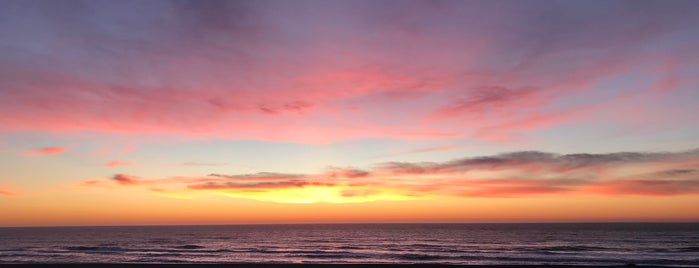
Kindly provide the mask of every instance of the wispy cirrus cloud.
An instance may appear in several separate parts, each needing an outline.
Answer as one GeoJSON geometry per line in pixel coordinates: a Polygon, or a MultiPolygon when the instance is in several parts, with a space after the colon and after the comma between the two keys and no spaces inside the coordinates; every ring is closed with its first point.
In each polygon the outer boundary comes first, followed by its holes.
{"type": "MultiPolygon", "coordinates": [[[[437,113],[444,116],[465,114],[480,115],[493,110],[502,110],[503,106],[509,106],[515,104],[515,102],[525,100],[531,101],[529,97],[535,94],[537,90],[532,88],[527,88],[513,89],[500,86],[484,86],[467,91],[466,96],[456,99],[446,106],[440,109],[437,113]]],[[[530,107],[540,105],[539,101],[529,104],[530,107]]]]}
{"type": "Polygon", "coordinates": [[[176,177],[159,179],[143,180],[133,176],[118,174],[111,179],[122,185],[140,185],[156,186],[163,191],[200,191],[210,193],[219,193],[238,197],[280,202],[294,202],[300,200],[304,202],[360,202],[384,199],[417,198],[424,196],[457,196],[470,197],[511,198],[566,194],[571,195],[640,195],[651,196],[699,194],[699,149],[681,152],[623,152],[596,154],[558,154],[534,151],[513,152],[489,156],[469,157],[443,162],[391,162],[379,164],[370,169],[344,168],[332,167],[316,174],[295,174],[264,172],[249,174],[211,174],[200,177],[176,177]]]}
{"type": "Polygon", "coordinates": [[[262,105],[258,106],[259,110],[264,113],[271,114],[278,114],[282,112],[294,112],[302,114],[304,110],[312,108],[314,104],[304,101],[293,101],[295,102],[290,102],[279,105],[262,105]]]}

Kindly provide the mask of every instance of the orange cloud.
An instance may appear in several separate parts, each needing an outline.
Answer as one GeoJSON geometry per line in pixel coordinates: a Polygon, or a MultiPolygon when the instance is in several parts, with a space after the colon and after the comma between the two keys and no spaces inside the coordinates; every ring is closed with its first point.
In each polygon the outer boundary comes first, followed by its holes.
{"type": "Polygon", "coordinates": [[[101,182],[97,180],[86,180],[81,183],[81,185],[88,186],[94,186],[99,184],[101,182]]]}
{"type": "Polygon", "coordinates": [[[0,195],[13,196],[18,194],[14,192],[7,189],[4,189],[0,188],[0,195]]]}

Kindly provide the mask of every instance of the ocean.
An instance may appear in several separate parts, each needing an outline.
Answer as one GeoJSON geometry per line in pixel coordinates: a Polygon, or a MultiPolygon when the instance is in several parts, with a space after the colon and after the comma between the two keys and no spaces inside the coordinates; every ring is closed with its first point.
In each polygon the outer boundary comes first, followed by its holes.
{"type": "Polygon", "coordinates": [[[699,266],[699,223],[552,223],[548,224],[334,224],[286,225],[164,226],[91,227],[38,227],[0,228],[0,263],[313,263],[421,263],[495,265],[521,264],[526,265],[553,264],[598,265],[622,265],[627,264],[681,266],[699,266]]]}

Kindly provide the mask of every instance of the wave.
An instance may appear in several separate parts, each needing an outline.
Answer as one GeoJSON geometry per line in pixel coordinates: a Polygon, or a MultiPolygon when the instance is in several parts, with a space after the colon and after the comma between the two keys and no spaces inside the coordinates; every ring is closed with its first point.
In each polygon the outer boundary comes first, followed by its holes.
{"type": "MultiPolygon", "coordinates": [[[[71,246],[60,248],[65,251],[74,251],[88,253],[98,253],[102,254],[115,253],[124,253],[129,252],[134,253],[147,253],[151,252],[160,253],[217,253],[234,252],[227,249],[218,249],[204,250],[205,247],[197,245],[183,245],[181,246],[177,246],[170,248],[130,248],[116,247],[94,246],[71,246]]],[[[61,251],[55,251],[49,250],[43,252],[50,253],[61,253],[61,251]]]]}
{"type": "Polygon", "coordinates": [[[150,254],[146,254],[143,256],[150,257],[174,257],[183,256],[183,254],[177,253],[148,253],[150,254]]]}
{"type": "Polygon", "coordinates": [[[156,257],[154,258],[140,258],[133,260],[133,262],[140,263],[191,263],[191,261],[187,261],[175,259],[162,258],[158,258],[156,257]]]}
{"type": "Polygon", "coordinates": [[[677,251],[682,252],[699,252],[699,246],[691,246],[689,247],[682,247],[676,248],[677,251]]]}
{"type": "Polygon", "coordinates": [[[363,247],[353,246],[340,246],[336,247],[337,249],[348,250],[357,250],[364,249],[363,247]]]}
{"type": "Polygon", "coordinates": [[[339,259],[364,259],[369,258],[372,256],[362,254],[348,253],[322,253],[318,254],[310,254],[298,255],[298,257],[301,257],[315,259],[334,259],[332,260],[339,259]]]}
{"type": "Polygon", "coordinates": [[[0,257],[7,258],[18,257],[22,257],[33,256],[33,254],[27,253],[16,253],[6,254],[2,253],[4,254],[0,254],[0,257]]]}
{"type": "Polygon", "coordinates": [[[436,260],[443,259],[446,257],[444,256],[431,255],[423,254],[400,254],[396,256],[396,257],[401,260],[413,260],[417,261],[436,260]]]}
{"type": "Polygon", "coordinates": [[[176,246],[172,248],[179,249],[201,249],[205,248],[204,246],[194,245],[186,244],[188,245],[176,246]]]}
{"type": "Polygon", "coordinates": [[[66,247],[62,248],[65,250],[72,251],[90,251],[109,252],[126,252],[130,250],[124,248],[118,247],[113,247],[93,246],[68,246],[70,247],[66,247]]]}
{"type": "Polygon", "coordinates": [[[154,238],[154,239],[147,240],[148,244],[161,245],[183,244],[187,243],[186,242],[181,240],[165,238],[154,238]]]}
{"type": "Polygon", "coordinates": [[[306,243],[324,243],[330,243],[335,241],[320,239],[310,239],[306,240],[303,240],[299,242],[306,243]]]}
{"type": "Polygon", "coordinates": [[[538,248],[539,250],[548,251],[567,251],[571,252],[594,251],[604,250],[609,249],[604,247],[588,246],[552,246],[550,247],[546,247],[538,248]]]}
{"type": "Polygon", "coordinates": [[[26,251],[32,248],[30,247],[19,247],[15,248],[10,248],[0,249],[0,253],[3,252],[17,252],[26,251]]]}

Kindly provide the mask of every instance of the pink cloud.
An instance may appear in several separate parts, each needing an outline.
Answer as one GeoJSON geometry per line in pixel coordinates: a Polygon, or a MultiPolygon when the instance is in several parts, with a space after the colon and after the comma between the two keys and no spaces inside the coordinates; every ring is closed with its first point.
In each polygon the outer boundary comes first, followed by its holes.
{"type": "MultiPolygon", "coordinates": [[[[0,66],[4,78],[0,85],[7,93],[0,100],[0,131],[16,130],[61,133],[92,131],[125,134],[149,133],[175,135],[189,139],[202,138],[246,139],[319,143],[368,138],[432,139],[454,137],[509,141],[541,129],[607,118],[591,109],[599,99],[613,98],[612,90],[598,90],[601,84],[617,82],[630,74],[652,78],[640,85],[619,85],[624,90],[656,91],[660,88],[681,88],[696,84],[689,77],[697,60],[687,56],[694,50],[694,18],[674,11],[684,8],[674,4],[663,6],[664,12],[654,12],[657,7],[611,4],[603,9],[611,13],[592,13],[586,4],[570,4],[579,8],[530,8],[521,3],[506,3],[507,9],[490,3],[467,4],[456,2],[434,5],[416,1],[396,8],[380,2],[320,3],[302,11],[282,2],[259,3],[242,9],[232,2],[213,9],[201,4],[183,5],[164,1],[139,14],[121,14],[96,5],[90,17],[72,9],[66,16],[80,18],[83,28],[66,32],[62,16],[37,16],[32,7],[18,8],[13,14],[49,28],[35,29],[47,46],[44,55],[32,50],[35,41],[28,35],[9,40],[6,60],[0,66]],[[113,25],[134,31],[117,32],[105,31],[99,25],[113,25]],[[157,17],[178,18],[168,23],[152,22],[157,17]],[[620,23],[615,11],[623,12],[629,18],[620,23]],[[230,16],[243,9],[255,15],[230,16]],[[555,22],[542,22],[541,17],[557,18],[555,22]],[[571,97],[589,101],[573,104],[571,97]],[[107,20],[95,24],[93,17],[107,20]],[[138,27],[122,23],[137,21],[138,27]],[[121,16],[134,16],[142,19],[127,19],[121,16]],[[484,17],[475,24],[473,17],[484,17]],[[150,34],[138,34],[136,28],[150,34]],[[668,36],[679,39],[668,42],[668,36]]],[[[661,112],[671,118],[680,113],[670,99],[659,99],[661,112]]],[[[629,124],[624,116],[609,119],[623,127],[629,124]]],[[[627,106],[645,105],[643,100],[632,100],[627,106]]],[[[620,108],[606,104],[613,111],[620,108]]],[[[696,105],[684,104],[689,110],[696,105]]]]}
{"type": "Polygon", "coordinates": [[[285,103],[281,105],[277,106],[261,105],[258,107],[261,112],[269,114],[277,114],[283,112],[295,112],[299,114],[303,114],[303,111],[312,108],[313,104],[303,101],[295,101],[293,102],[285,103]]]}
{"type": "Polygon", "coordinates": [[[42,148],[34,150],[27,151],[28,154],[33,155],[40,155],[55,154],[59,154],[63,153],[68,150],[67,149],[62,147],[44,147],[46,148],[42,148]]]}
{"type": "Polygon", "coordinates": [[[133,163],[129,161],[112,160],[112,161],[107,162],[103,164],[103,166],[108,167],[114,167],[121,166],[132,165],[133,163]]]}

